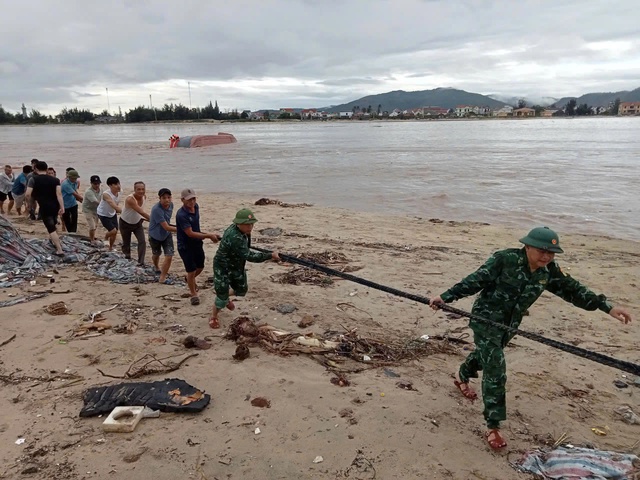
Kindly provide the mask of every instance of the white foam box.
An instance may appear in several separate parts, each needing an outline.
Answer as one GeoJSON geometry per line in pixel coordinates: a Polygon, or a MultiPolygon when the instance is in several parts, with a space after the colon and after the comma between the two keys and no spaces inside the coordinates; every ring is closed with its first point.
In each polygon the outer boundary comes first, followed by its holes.
{"type": "Polygon", "coordinates": [[[103,423],[102,426],[103,431],[108,432],[133,432],[140,421],[143,418],[144,406],[133,406],[131,407],[116,407],[110,414],[103,423]]]}

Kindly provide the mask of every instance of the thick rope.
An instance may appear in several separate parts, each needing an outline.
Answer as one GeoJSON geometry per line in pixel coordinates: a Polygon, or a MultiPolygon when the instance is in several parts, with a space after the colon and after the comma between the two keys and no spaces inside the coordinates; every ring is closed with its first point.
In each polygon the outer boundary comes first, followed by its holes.
{"type": "MultiPolygon", "coordinates": [[[[535,333],[514,328],[465,311],[446,304],[439,304],[439,308],[445,311],[451,312],[505,331],[515,335],[518,335],[583,358],[629,373],[640,376],[640,365],[612,357],[551,339],[535,333]]],[[[306,260],[285,254],[279,253],[280,258],[287,262],[296,264],[322,272],[328,275],[339,277],[375,289],[397,296],[405,298],[424,304],[429,305],[430,299],[426,297],[409,293],[383,285],[306,260]]],[[[253,246],[251,248],[264,253],[271,253],[271,251],[253,246]]]]}

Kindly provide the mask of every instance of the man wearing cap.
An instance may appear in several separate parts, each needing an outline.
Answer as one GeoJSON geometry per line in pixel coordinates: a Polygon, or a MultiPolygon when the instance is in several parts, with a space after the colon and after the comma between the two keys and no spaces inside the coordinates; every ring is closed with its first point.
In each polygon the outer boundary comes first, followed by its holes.
{"type": "MultiPolygon", "coordinates": [[[[496,252],[477,270],[430,302],[432,308],[437,309],[439,304],[448,303],[479,293],[471,311],[474,315],[514,328],[519,326],[526,311],[539,297],[546,290],[583,309],[592,311],[599,309],[626,324],[632,321],[630,313],[621,307],[612,305],[604,295],[598,295],[563,272],[554,260],[555,253],[563,253],[556,233],[547,227],[537,227],[519,241],[524,244],[524,248],[513,248],[496,252]]],[[[497,327],[493,327],[477,320],[471,319],[469,325],[474,333],[475,349],[460,367],[458,378],[453,382],[465,397],[474,400],[478,395],[469,385],[469,379],[478,377],[478,372],[482,370],[482,393],[484,405],[484,416],[488,429],[485,436],[491,449],[502,449],[507,445],[500,432],[500,422],[506,420],[506,364],[503,350],[514,335],[497,327]]]]}
{"type": "Polygon", "coordinates": [[[277,252],[266,253],[251,251],[251,233],[254,225],[257,221],[252,211],[248,209],[242,209],[237,212],[232,224],[226,229],[214,258],[214,286],[216,297],[209,323],[211,328],[219,328],[218,312],[225,307],[231,311],[236,307],[229,298],[230,288],[233,289],[234,295],[243,296],[247,293],[248,285],[245,267],[246,261],[260,263],[272,259],[279,262],[280,258],[277,252]]]}
{"type": "Polygon", "coordinates": [[[156,272],[160,274],[159,283],[169,284],[173,283],[166,278],[171,265],[174,252],[174,246],[172,232],[176,232],[176,227],[170,224],[173,210],[172,195],[171,191],[167,188],[161,188],[158,193],[159,202],[152,207],[150,216],[148,233],[149,241],[152,251],[152,259],[156,272]],[[159,265],[159,259],[162,250],[165,257],[161,268],[159,265]]]}
{"type": "Polygon", "coordinates": [[[187,281],[191,298],[190,300],[192,305],[200,305],[200,300],[197,292],[196,279],[204,268],[205,260],[205,256],[203,244],[203,240],[210,239],[214,242],[220,241],[219,234],[201,232],[200,227],[199,206],[196,202],[196,192],[192,189],[188,188],[181,191],[181,198],[183,206],[179,209],[176,215],[176,233],[178,249],[178,253],[183,261],[187,275],[187,281]]]}
{"type": "Polygon", "coordinates": [[[77,192],[79,185],[78,181],[79,175],[76,170],[71,169],[67,173],[67,177],[61,184],[61,188],[65,212],[63,216],[63,221],[67,231],[71,233],[77,232],[78,212],[78,201],[83,202],[83,196],[77,192]]]}
{"type": "Polygon", "coordinates": [[[95,244],[95,234],[99,220],[97,213],[97,209],[102,197],[101,184],[100,176],[95,175],[90,176],[90,187],[85,192],[82,203],[82,210],[86,220],[89,230],[89,236],[91,244],[95,244]]]}

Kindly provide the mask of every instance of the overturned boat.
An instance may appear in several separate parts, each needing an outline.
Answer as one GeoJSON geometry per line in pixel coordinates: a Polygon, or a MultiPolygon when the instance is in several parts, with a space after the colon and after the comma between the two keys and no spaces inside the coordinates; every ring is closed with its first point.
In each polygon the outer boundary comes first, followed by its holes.
{"type": "Polygon", "coordinates": [[[170,148],[174,148],[178,147],[187,148],[203,147],[207,146],[223,144],[236,143],[237,141],[233,134],[220,132],[216,135],[200,135],[180,137],[177,135],[172,135],[170,138],[170,148]]]}

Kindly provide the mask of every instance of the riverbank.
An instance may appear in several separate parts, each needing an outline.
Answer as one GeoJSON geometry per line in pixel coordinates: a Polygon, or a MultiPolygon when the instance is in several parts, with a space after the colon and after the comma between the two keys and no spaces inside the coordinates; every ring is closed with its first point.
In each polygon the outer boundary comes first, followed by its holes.
{"type": "MultiPolygon", "coordinates": [[[[619,372],[518,337],[508,347],[508,419],[503,428],[510,445],[504,454],[492,454],[481,437],[484,428],[481,402],[467,403],[453,387],[451,375],[471,347],[463,343],[421,359],[346,375],[351,385],[342,388],[331,383],[332,374],[306,354],[283,357],[254,346],[244,363],[232,359],[236,345],[220,336],[236,317],[243,314],[285,330],[320,334],[327,330],[357,329],[359,335],[389,342],[422,336],[451,335],[470,342],[465,321],[430,311],[427,307],[342,280],[298,285],[273,282],[295,267],[271,263],[249,265],[249,294],[236,302],[237,311],[221,313],[222,330],[212,331],[206,323],[214,298],[206,278],[210,276],[216,245],[206,244],[207,264],[200,282],[202,305],[191,307],[182,287],[153,284],[120,286],[95,277],[82,266],[60,268],[53,285],[45,278],[0,292],[0,302],[33,291],[72,291],[1,309],[4,327],[0,342],[16,334],[16,339],[0,348],[3,414],[1,419],[0,478],[27,478],[19,473],[33,466],[36,479],[142,478],[173,479],[189,474],[195,478],[274,478],[292,479],[375,478],[530,479],[508,465],[523,451],[554,442],[565,432],[573,445],[588,444],[605,450],[628,451],[635,446],[638,426],[625,424],[612,413],[617,405],[638,405],[638,389],[619,372]],[[148,353],[161,357],[193,353],[178,343],[186,334],[210,338],[212,349],[203,350],[169,375],[144,376],[141,381],[161,380],[167,376],[181,378],[212,395],[211,404],[199,415],[163,413],[158,419],[144,419],[132,434],[106,434],[101,431],[102,418],[79,418],[83,393],[88,387],[119,382],[99,374],[122,375],[135,360],[148,353]],[[110,325],[135,324],[135,332],[65,340],[89,311],[103,310],[116,303],[120,306],[102,315],[110,325]],[[71,313],[55,316],[44,311],[45,306],[63,301],[71,313]],[[259,409],[246,400],[266,396],[272,408],[259,409]],[[293,313],[281,314],[275,308],[284,303],[297,307],[293,313]],[[304,316],[315,324],[301,330],[297,325],[304,316]],[[595,436],[591,427],[606,428],[607,436],[595,436]],[[613,380],[631,383],[627,389],[616,389],[613,380]],[[398,381],[411,383],[415,391],[398,388],[398,381]],[[184,325],[182,333],[166,329],[176,324],[184,325]]],[[[333,259],[335,268],[352,270],[356,275],[409,292],[433,297],[476,268],[495,250],[515,246],[525,232],[488,224],[421,219],[326,208],[269,205],[252,207],[258,219],[253,244],[293,254],[324,254],[333,259]],[[282,228],[278,237],[259,233],[264,228],[282,228]]],[[[564,270],[596,290],[629,307],[637,319],[640,308],[637,286],[640,243],[607,237],[561,236],[565,254],[558,257],[564,270]]],[[[523,329],[638,363],[636,324],[624,326],[601,312],[584,312],[546,293],[523,321],[523,329]]],[[[207,195],[199,198],[203,230],[222,232],[238,208],[252,205],[258,197],[207,195]]],[[[22,220],[15,223],[24,236],[45,236],[43,225],[22,220]]],[[[181,260],[176,256],[171,272],[182,273],[181,260]]],[[[467,310],[472,302],[467,299],[456,305],[467,310]]]]}

